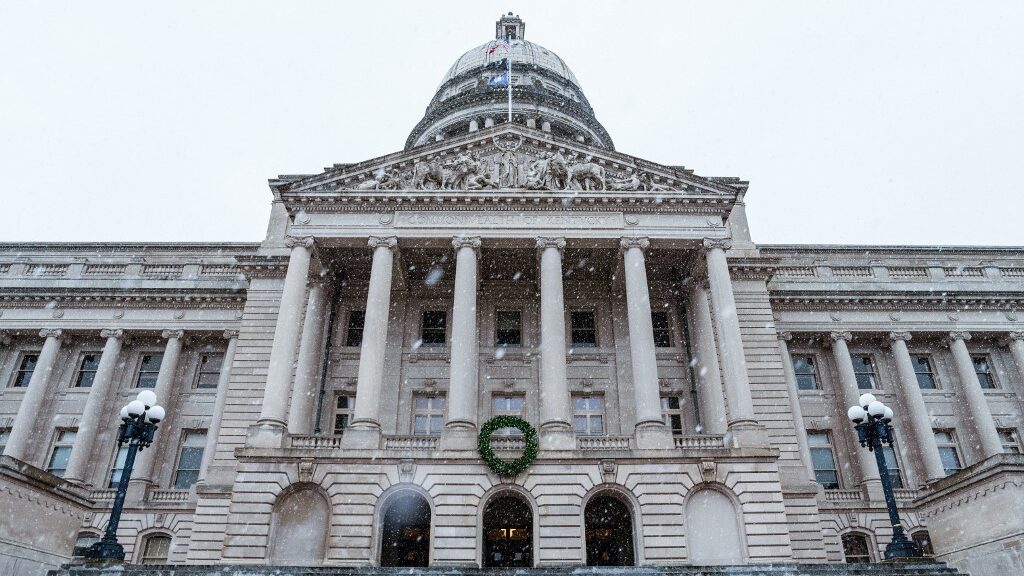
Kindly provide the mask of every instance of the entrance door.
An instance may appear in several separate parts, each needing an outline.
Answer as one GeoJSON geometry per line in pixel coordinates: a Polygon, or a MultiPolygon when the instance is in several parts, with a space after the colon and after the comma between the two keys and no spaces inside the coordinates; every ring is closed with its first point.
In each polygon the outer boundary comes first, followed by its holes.
{"type": "Polygon", "coordinates": [[[509,495],[496,497],[490,501],[484,511],[483,519],[484,544],[483,567],[532,567],[532,528],[533,524],[532,513],[527,503],[517,497],[509,495]]]}
{"type": "Polygon", "coordinates": [[[625,504],[613,496],[599,495],[589,501],[585,510],[585,529],[587,566],[635,566],[634,556],[632,523],[629,511],[625,504]]]}
{"type": "Polygon", "coordinates": [[[427,567],[429,562],[430,531],[431,513],[429,505],[419,494],[408,493],[395,496],[389,504],[384,517],[381,544],[381,566],[390,567],[427,567]]]}

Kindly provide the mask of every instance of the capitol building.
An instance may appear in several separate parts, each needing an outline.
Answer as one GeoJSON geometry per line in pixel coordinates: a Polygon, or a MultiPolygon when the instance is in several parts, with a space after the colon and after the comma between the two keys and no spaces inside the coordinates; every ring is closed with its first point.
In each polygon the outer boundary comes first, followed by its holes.
{"type": "Polygon", "coordinates": [[[974,576],[1024,573],[1024,248],[765,245],[751,239],[744,207],[749,182],[637,158],[617,150],[566,62],[526,36],[525,22],[509,13],[452,65],[401,150],[381,157],[270,180],[271,217],[262,243],[1,243],[0,262],[0,573],[37,575],[75,560],[104,533],[127,451],[117,446],[118,410],[142,389],[152,389],[168,412],[151,445],[136,460],[118,533],[131,564],[528,567],[880,562],[892,534],[875,455],[860,446],[846,410],[868,391],[893,408],[896,443],[884,450],[904,531],[926,554],[974,576]],[[518,416],[536,432],[536,455],[522,429],[500,426],[484,443],[499,460],[523,462],[515,474],[501,474],[481,454],[480,429],[497,416],[518,416]]]}

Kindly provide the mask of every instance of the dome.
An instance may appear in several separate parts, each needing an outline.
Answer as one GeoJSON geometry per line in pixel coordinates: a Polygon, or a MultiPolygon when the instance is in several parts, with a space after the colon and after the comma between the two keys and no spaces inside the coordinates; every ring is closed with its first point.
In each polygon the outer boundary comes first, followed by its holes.
{"type": "Polygon", "coordinates": [[[466,52],[457,59],[444,76],[422,119],[412,131],[406,142],[406,149],[467,133],[496,124],[511,122],[605,149],[614,149],[610,136],[598,121],[575,76],[563,59],[547,48],[524,39],[525,22],[510,13],[496,22],[495,38],[466,52]],[[508,100],[511,83],[511,106],[508,100]]]}

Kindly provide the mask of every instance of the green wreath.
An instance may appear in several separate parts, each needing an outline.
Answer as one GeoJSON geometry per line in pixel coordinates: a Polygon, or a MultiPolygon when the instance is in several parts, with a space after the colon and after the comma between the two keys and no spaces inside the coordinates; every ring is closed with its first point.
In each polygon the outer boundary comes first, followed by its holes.
{"type": "Polygon", "coordinates": [[[501,415],[488,420],[481,428],[478,438],[478,452],[485,463],[492,471],[501,476],[511,477],[517,475],[528,468],[536,458],[538,451],[538,440],[536,430],[527,422],[521,418],[509,415],[501,415]],[[524,454],[512,462],[499,459],[490,447],[490,438],[493,432],[502,428],[516,428],[522,432],[525,442],[524,454]]]}

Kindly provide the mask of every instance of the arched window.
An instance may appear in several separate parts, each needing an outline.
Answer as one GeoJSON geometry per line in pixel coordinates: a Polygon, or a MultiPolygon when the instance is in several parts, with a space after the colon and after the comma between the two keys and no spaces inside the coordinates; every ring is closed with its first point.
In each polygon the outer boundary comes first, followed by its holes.
{"type": "Polygon", "coordinates": [[[283,494],[274,505],[272,523],[272,540],[270,552],[271,565],[320,565],[326,554],[326,541],[329,530],[330,510],[329,500],[319,487],[308,485],[283,494]]]}
{"type": "Polygon", "coordinates": [[[72,556],[77,558],[84,557],[86,553],[92,545],[98,542],[101,538],[99,534],[92,532],[84,531],[78,533],[74,546],[72,556]]]}
{"type": "Polygon", "coordinates": [[[429,565],[431,514],[430,505],[421,495],[411,492],[404,492],[387,500],[382,525],[380,561],[382,567],[425,567],[429,565]]]}
{"type": "Polygon", "coordinates": [[[701,489],[690,496],[687,501],[686,510],[687,537],[689,546],[689,561],[694,564],[742,564],[745,554],[745,544],[740,532],[740,521],[734,503],[725,495],[713,489],[701,489]]]}
{"type": "Polygon", "coordinates": [[[927,530],[919,530],[912,533],[912,539],[924,556],[933,556],[934,552],[932,546],[930,535],[927,530]]]}
{"type": "Polygon", "coordinates": [[[488,501],[483,513],[483,567],[533,567],[533,515],[529,504],[515,493],[503,493],[488,501]]]}
{"type": "Polygon", "coordinates": [[[587,503],[584,514],[587,566],[635,566],[633,543],[633,529],[631,515],[628,506],[615,496],[605,493],[594,497],[587,503]]]}
{"type": "Polygon", "coordinates": [[[162,565],[167,564],[172,539],[170,535],[163,533],[154,533],[144,537],[142,541],[142,550],[139,560],[139,564],[162,565]]]}
{"type": "Polygon", "coordinates": [[[867,535],[861,533],[851,532],[843,535],[841,539],[843,545],[845,561],[848,563],[867,563],[871,562],[870,547],[870,541],[867,535]]]}

